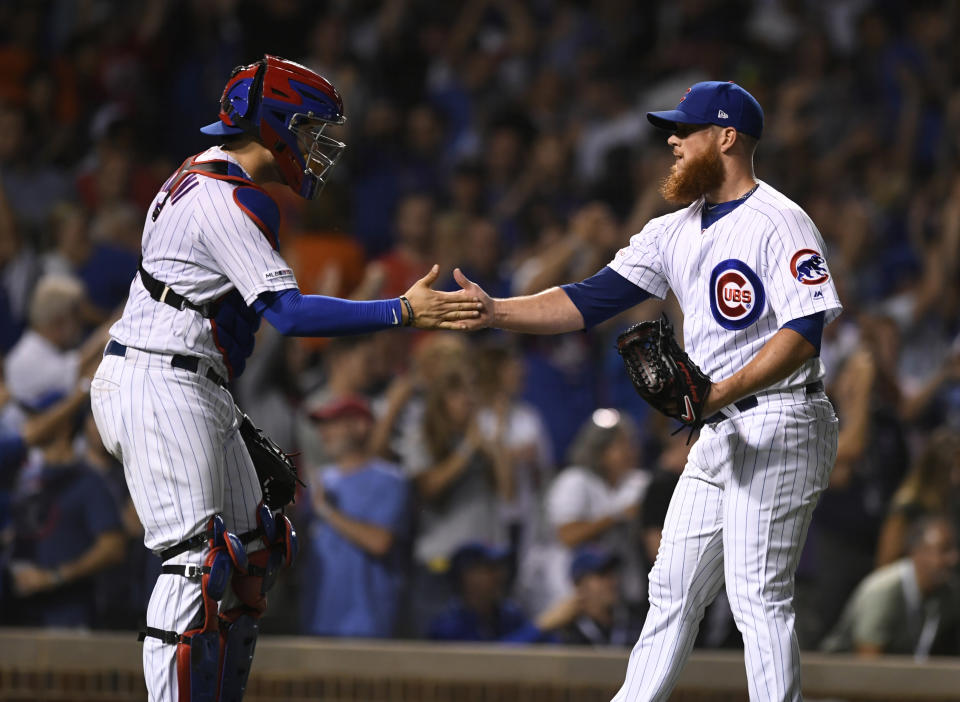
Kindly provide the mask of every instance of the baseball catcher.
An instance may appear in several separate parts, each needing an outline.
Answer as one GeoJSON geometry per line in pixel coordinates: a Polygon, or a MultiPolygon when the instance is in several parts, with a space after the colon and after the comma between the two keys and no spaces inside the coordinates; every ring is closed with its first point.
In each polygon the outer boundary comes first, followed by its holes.
{"type": "Polygon", "coordinates": [[[346,119],[340,94],[328,80],[299,64],[271,55],[233,71],[220,98],[219,120],[201,129],[220,143],[186,160],[154,197],[145,220],[140,264],[121,319],[110,329],[111,338],[91,387],[91,407],[105,447],[123,463],[130,494],[144,530],[144,542],[163,562],[148,608],[142,639],[145,682],[150,702],[240,702],[245,691],[262,615],[280,569],[290,565],[297,553],[296,532],[281,508],[293,499],[298,478],[287,456],[236,409],[227,384],[242,374],[262,318],[286,336],[331,336],[371,332],[404,326],[434,329],[446,324],[444,313],[477,316],[478,301],[465,294],[434,291],[429,286],[439,276],[437,266],[399,298],[358,301],[301,293],[293,271],[279,251],[279,207],[263,185],[278,182],[305,199],[316,199],[345,146],[328,133],[346,119]]]}

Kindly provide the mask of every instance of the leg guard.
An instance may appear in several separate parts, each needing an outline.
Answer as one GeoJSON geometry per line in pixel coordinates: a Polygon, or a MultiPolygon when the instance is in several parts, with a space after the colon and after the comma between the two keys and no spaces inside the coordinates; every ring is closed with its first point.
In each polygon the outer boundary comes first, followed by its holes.
{"type": "Polygon", "coordinates": [[[177,645],[178,702],[216,702],[220,674],[221,642],[217,613],[219,600],[223,597],[233,574],[246,572],[249,562],[239,538],[226,530],[222,518],[218,514],[210,520],[207,530],[207,554],[202,565],[162,565],[162,573],[201,579],[202,605],[187,630],[181,633],[148,627],[140,635],[141,641],[148,636],[158,638],[166,644],[177,645]]]}
{"type": "Polygon", "coordinates": [[[258,536],[267,547],[251,554],[246,572],[234,571],[232,582],[233,593],[239,601],[238,605],[221,612],[222,665],[219,702],[241,702],[244,693],[253,659],[258,631],[258,620],[267,608],[266,594],[275,582],[277,574],[282,566],[291,564],[297,550],[297,536],[292,524],[286,516],[277,517],[262,503],[258,509],[258,536]]]}

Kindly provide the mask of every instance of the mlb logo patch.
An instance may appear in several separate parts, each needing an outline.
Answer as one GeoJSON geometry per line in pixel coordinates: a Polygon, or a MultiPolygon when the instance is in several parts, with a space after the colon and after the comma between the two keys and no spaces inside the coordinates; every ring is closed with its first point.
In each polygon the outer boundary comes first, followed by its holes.
{"type": "Polygon", "coordinates": [[[264,272],[263,276],[266,281],[270,281],[282,278],[291,277],[294,275],[292,270],[288,268],[283,268],[270,271],[264,272]]]}
{"type": "Polygon", "coordinates": [[[819,285],[825,283],[829,278],[829,274],[825,260],[820,253],[812,249],[801,249],[794,254],[790,261],[790,271],[793,278],[804,285],[819,285]]]}

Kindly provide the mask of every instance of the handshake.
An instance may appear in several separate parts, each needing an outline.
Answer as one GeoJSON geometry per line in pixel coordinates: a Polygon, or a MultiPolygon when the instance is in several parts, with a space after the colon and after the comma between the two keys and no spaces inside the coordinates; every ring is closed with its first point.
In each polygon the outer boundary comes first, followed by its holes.
{"type": "Polygon", "coordinates": [[[435,290],[431,287],[436,281],[439,275],[439,266],[435,264],[427,274],[419,280],[401,297],[402,305],[403,325],[424,329],[441,329],[470,331],[485,328],[492,325],[494,301],[476,284],[467,279],[458,268],[454,270],[454,278],[461,287],[459,291],[447,292],[435,290]]]}

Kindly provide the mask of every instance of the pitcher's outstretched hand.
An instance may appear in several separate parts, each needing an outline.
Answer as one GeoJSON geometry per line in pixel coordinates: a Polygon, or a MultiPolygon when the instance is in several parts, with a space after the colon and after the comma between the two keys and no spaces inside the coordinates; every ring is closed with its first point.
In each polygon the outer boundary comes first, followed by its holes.
{"type": "MultiPolygon", "coordinates": [[[[461,329],[458,323],[475,321],[481,314],[482,302],[475,294],[465,290],[450,292],[438,291],[431,288],[439,276],[439,266],[435,264],[427,274],[415,283],[405,294],[413,313],[412,326],[423,329],[461,329]]],[[[405,323],[410,311],[404,306],[405,323]]]]}
{"type": "Polygon", "coordinates": [[[479,285],[469,280],[459,268],[455,268],[453,273],[455,281],[463,288],[460,292],[479,302],[478,315],[466,318],[447,317],[448,321],[452,322],[453,326],[444,328],[451,328],[466,331],[474,331],[492,326],[494,322],[495,302],[479,285]]]}

